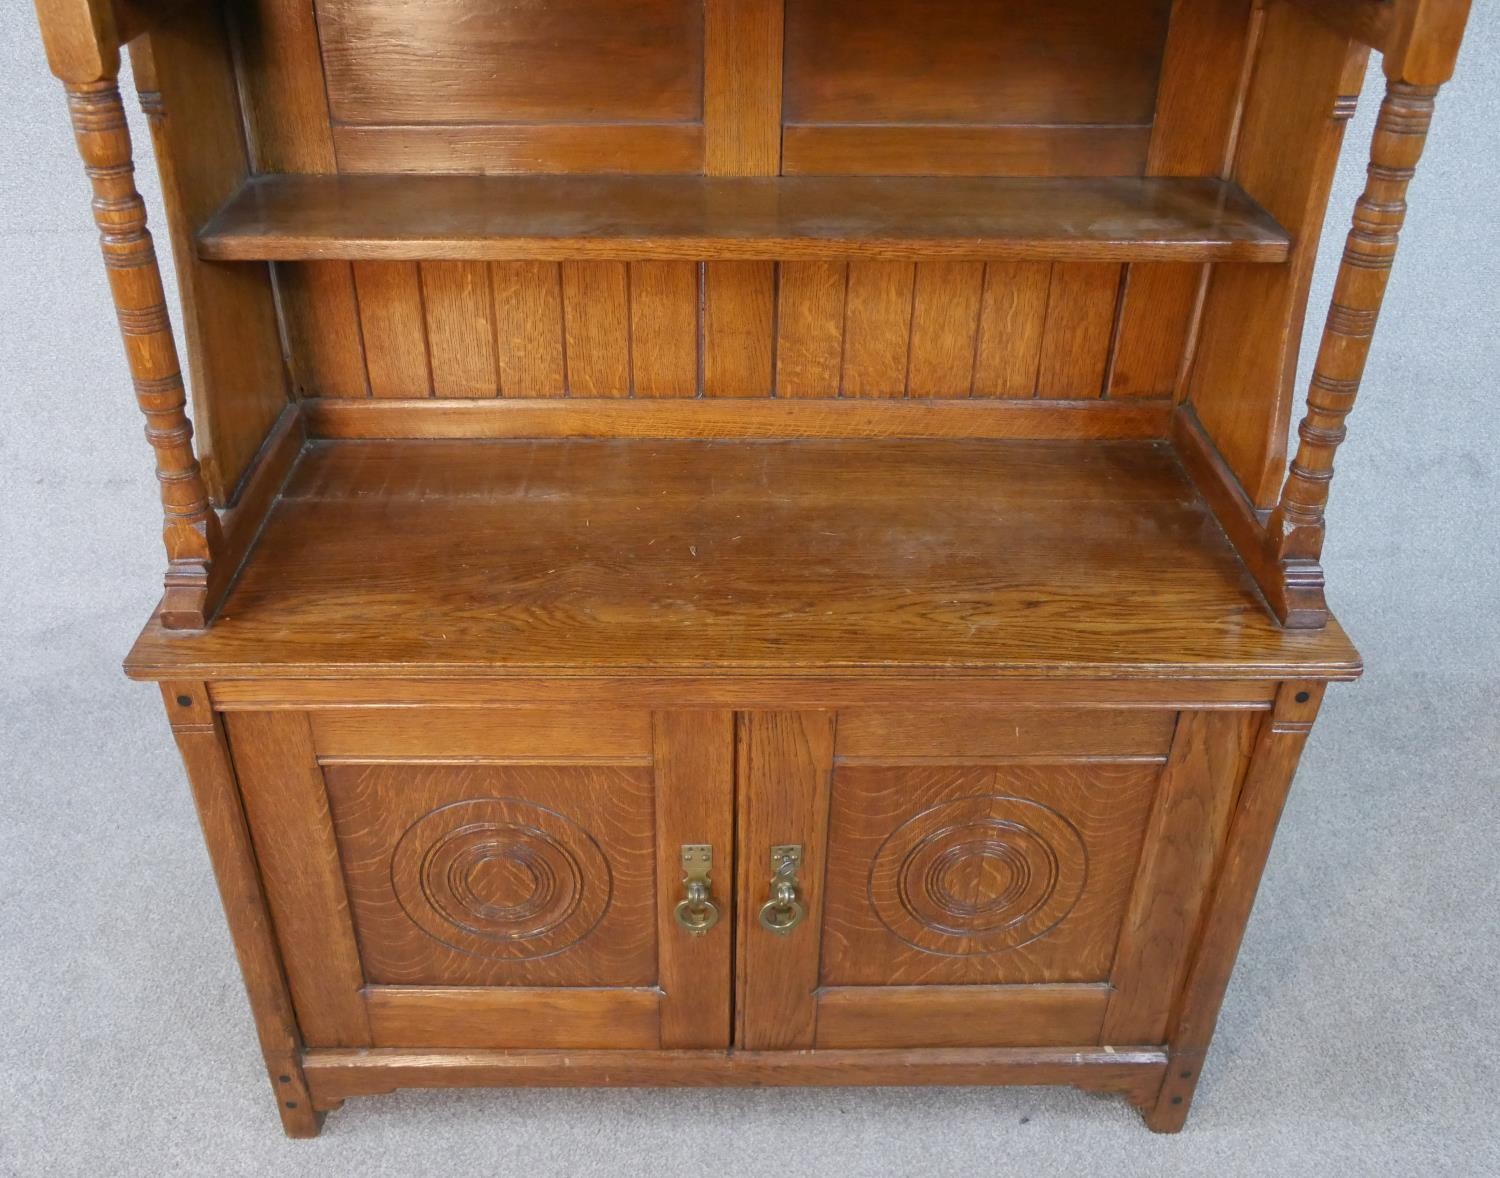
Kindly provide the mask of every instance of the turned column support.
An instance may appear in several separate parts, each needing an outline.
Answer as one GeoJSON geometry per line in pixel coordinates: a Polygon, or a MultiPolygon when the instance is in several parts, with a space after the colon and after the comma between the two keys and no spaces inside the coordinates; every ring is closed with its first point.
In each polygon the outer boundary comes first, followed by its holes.
{"type": "Polygon", "coordinates": [[[163,538],[169,560],[159,618],[167,629],[196,629],[207,625],[210,566],[220,540],[218,516],[212,507],[192,444],[192,426],[186,414],[186,393],[153,241],[147,228],[145,204],[135,185],[130,135],[117,83],[112,79],[66,83],[68,106],[77,144],[93,189],[93,210],[138,404],[146,419],[146,437],[155,452],[163,513],[163,538]]]}
{"type": "Polygon", "coordinates": [[[1286,599],[1278,604],[1283,623],[1322,626],[1327,616],[1320,559],[1325,535],[1325,513],[1337,449],[1346,436],[1345,420],[1354,406],[1407,210],[1406,191],[1425,143],[1439,86],[1389,80],[1373,136],[1365,189],[1356,204],[1307,397],[1307,410],[1298,430],[1299,442],[1278,502],[1268,522],[1268,543],[1282,570],[1286,599]]]}

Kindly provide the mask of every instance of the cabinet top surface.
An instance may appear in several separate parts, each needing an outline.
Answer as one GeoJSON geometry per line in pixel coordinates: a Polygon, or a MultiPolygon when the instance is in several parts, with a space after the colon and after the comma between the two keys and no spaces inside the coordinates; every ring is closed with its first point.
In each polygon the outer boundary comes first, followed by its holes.
{"type": "Polygon", "coordinates": [[[184,634],[149,625],[126,663],[129,673],[144,678],[654,674],[859,675],[912,672],[1098,677],[1354,677],[1359,659],[1336,623],[1321,631],[1286,631],[1269,617],[1247,573],[1165,442],[835,442],[584,441],[320,442],[307,447],[238,585],[210,631],[184,634]]]}

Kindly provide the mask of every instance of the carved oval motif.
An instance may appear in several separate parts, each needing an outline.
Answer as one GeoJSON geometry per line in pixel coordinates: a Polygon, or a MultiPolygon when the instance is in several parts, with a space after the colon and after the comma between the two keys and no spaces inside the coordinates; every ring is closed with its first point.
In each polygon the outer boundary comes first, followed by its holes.
{"type": "Polygon", "coordinates": [[[585,938],[607,911],[612,887],[608,863],[595,840],[581,826],[562,815],[516,798],[479,798],[444,805],[418,818],[399,839],[392,858],[392,882],[397,897],[409,919],[435,940],[471,955],[513,960],[539,958],[562,952],[585,938]]]}
{"type": "Polygon", "coordinates": [[[1087,873],[1087,851],[1078,829],[1058,812],[1037,802],[1001,795],[985,795],[947,801],[909,818],[887,837],[875,855],[869,881],[869,899],[887,930],[919,951],[948,956],[989,955],[1020,947],[1044,935],[1065,918],[1082,893],[1087,873]]]}

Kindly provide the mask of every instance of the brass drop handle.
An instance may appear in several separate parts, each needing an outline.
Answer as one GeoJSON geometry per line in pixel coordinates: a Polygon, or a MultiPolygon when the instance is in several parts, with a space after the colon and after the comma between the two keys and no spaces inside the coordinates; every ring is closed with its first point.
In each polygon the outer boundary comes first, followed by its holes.
{"type": "Polygon", "coordinates": [[[717,924],[720,918],[720,909],[712,899],[710,874],[713,858],[712,846],[703,844],[684,844],[680,849],[685,896],[674,908],[674,919],[691,937],[704,935],[717,924]]]}
{"type": "Polygon", "coordinates": [[[807,911],[801,899],[798,878],[802,862],[802,847],[798,845],[778,845],[771,848],[770,857],[772,871],[771,896],[759,909],[759,921],[767,931],[780,935],[787,935],[802,922],[807,911]]]}

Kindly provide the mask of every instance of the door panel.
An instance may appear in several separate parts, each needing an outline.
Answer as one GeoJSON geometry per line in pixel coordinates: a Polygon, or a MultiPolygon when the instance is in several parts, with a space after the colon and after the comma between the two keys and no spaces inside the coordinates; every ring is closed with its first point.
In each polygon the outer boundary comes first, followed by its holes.
{"type": "Polygon", "coordinates": [[[325,776],[366,981],[378,985],[453,986],[643,986],[657,981],[652,777],[650,768],[607,766],[330,765],[325,776]]]}
{"type": "Polygon", "coordinates": [[[1160,770],[1158,764],[1086,764],[907,767],[839,766],[834,775],[821,981],[826,985],[988,984],[1106,981],[1160,770]]]}
{"type": "Polygon", "coordinates": [[[307,952],[286,956],[299,1014],[309,1045],[347,1045],[503,1048],[644,1048],[728,1044],[730,921],[692,937],[671,916],[682,893],[681,842],[714,846],[713,899],[727,916],[732,875],[732,717],[725,712],[600,714],[550,709],[464,708],[233,714],[228,725],[269,895],[307,952]],[[291,846],[284,837],[292,822],[300,824],[291,846]]]}
{"type": "Polygon", "coordinates": [[[808,738],[809,714],[756,714],[742,718],[740,796],[742,904],[741,1043],[770,1046],[838,1048],[1084,1045],[1155,1042],[1223,845],[1224,827],[1257,718],[1252,715],[1165,710],[914,709],[840,712],[833,741],[808,738]],[[756,927],[752,916],[766,889],[763,859],[769,844],[806,841],[802,874],[809,924],[784,937],[756,927]],[[827,796],[826,834],[819,825],[820,793],[827,796]]]}

